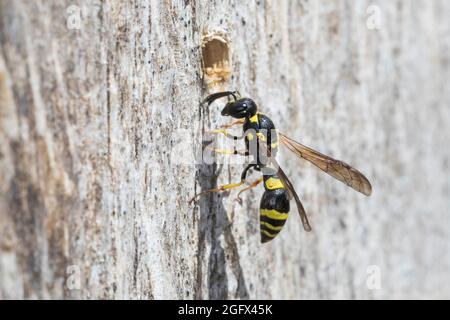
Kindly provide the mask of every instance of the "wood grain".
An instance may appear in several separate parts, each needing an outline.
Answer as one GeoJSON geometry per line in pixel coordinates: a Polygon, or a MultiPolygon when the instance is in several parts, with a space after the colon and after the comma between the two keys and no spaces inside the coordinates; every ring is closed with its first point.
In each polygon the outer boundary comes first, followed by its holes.
{"type": "Polygon", "coordinates": [[[126,1],[45,1],[5,0],[0,2],[0,298],[118,298],[145,299],[272,298],[276,299],[349,298],[450,298],[449,219],[450,198],[449,149],[450,128],[449,1],[376,1],[383,18],[378,30],[367,28],[370,1],[126,1]],[[270,245],[260,245],[258,225],[259,187],[243,195],[242,205],[233,200],[237,192],[204,198],[194,206],[187,205],[195,192],[239,179],[242,165],[175,163],[188,158],[186,153],[173,153],[182,129],[186,138],[201,139],[204,132],[229,121],[219,116],[223,105],[219,101],[207,108],[199,108],[199,101],[216,89],[206,90],[201,77],[201,35],[216,30],[228,35],[232,76],[222,87],[254,98],[260,108],[290,137],[351,164],[365,173],[373,185],[373,195],[367,199],[286,153],[278,158],[292,181],[308,213],[313,232],[305,233],[295,212],[282,232],[270,245]],[[370,265],[379,266],[381,290],[369,290],[366,283],[370,265]]]}

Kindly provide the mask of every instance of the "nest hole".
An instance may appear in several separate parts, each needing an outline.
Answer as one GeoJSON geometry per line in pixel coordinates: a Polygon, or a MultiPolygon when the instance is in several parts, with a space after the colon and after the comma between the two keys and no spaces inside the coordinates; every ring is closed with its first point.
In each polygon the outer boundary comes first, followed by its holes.
{"type": "Polygon", "coordinates": [[[229,78],[231,73],[230,67],[229,46],[227,41],[223,38],[219,36],[205,36],[202,42],[202,51],[203,71],[204,77],[206,82],[210,87],[218,84],[226,82],[229,78]]]}

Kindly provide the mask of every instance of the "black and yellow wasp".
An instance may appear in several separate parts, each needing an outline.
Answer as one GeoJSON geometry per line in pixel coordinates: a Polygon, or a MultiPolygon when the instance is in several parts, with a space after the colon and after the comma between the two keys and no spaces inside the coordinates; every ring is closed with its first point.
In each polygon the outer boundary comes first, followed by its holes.
{"type": "Polygon", "coordinates": [[[290,210],[290,199],[294,197],[303,226],[306,231],[311,231],[311,227],[302,204],[290,181],[275,159],[278,149],[279,142],[298,156],[310,162],[325,172],[359,192],[367,196],[371,194],[371,185],[367,178],[361,173],[347,164],[320,153],[291,139],[277,131],[271,119],[259,112],[256,103],[250,98],[241,98],[237,91],[226,91],[209,95],[204,102],[209,105],[217,99],[224,97],[232,97],[232,101],[228,102],[221,112],[222,116],[231,116],[237,120],[219,130],[211,131],[215,133],[219,133],[235,140],[245,138],[245,151],[213,149],[218,153],[233,154],[240,154],[253,157],[253,161],[245,167],[242,173],[240,182],[220,186],[216,188],[204,191],[196,195],[191,201],[200,195],[210,192],[218,192],[228,190],[243,185],[246,181],[247,171],[252,168],[263,173],[263,177],[252,183],[238,194],[238,198],[241,193],[254,187],[264,181],[265,190],[260,203],[260,221],[261,241],[265,243],[275,238],[284,225],[290,210]],[[235,136],[230,134],[227,129],[235,125],[243,125],[243,136],[235,136]]]}

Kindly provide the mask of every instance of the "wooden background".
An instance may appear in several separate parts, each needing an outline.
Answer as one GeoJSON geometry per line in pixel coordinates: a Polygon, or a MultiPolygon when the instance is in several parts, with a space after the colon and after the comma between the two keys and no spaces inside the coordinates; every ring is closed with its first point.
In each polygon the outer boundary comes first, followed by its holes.
{"type": "Polygon", "coordinates": [[[450,171],[450,83],[450,1],[180,1],[149,0],[121,1],[48,1],[2,0],[0,10],[0,298],[120,298],[145,299],[272,298],[276,299],[381,298],[450,298],[450,171]],[[246,194],[242,205],[233,200],[237,192],[204,198],[193,206],[187,203],[194,193],[221,183],[239,180],[241,164],[193,164],[188,155],[204,132],[228,121],[220,116],[221,101],[207,109],[198,107],[202,97],[221,88],[239,89],[241,93],[254,99],[284,133],[324,152],[348,162],[367,174],[373,185],[373,195],[368,199],[284,152],[279,159],[294,182],[309,215],[313,231],[305,234],[294,210],[279,238],[266,245],[260,245],[258,208],[262,187],[246,194]],[[227,40],[231,77],[209,90],[202,79],[201,44],[204,33],[222,34],[227,40]]]}

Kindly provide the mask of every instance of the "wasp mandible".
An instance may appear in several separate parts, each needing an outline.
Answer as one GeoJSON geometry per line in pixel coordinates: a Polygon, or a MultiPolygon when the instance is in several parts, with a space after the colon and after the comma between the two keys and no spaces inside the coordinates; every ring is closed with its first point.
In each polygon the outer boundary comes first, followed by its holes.
{"type": "Polygon", "coordinates": [[[231,116],[237,120],[219,130],[213,130],[212,133],[222,134],[235,140],[245,139],[245,151],[241,152],[234,150],[223,150],[215,149],[216,153],[233,154],[240,154],[253,157],[254,161],[246,166],[242,173],[240,182],[219,186],[213,189],[207,190],[195,195],[191,202],[200,195],[212,192],[219,192],[242,186],[246,181],[248,170],[253,169],[262,173],[262,177],[239,192],[238,199],[241,193],[255,187],[263,181],[265,190],[260,203],[260,221],[261,241],[265,243],[275,238],[284,226],[290,210],[290,200],[294,198],[305,231],[312,231],[304,208],[292,184],[276,160],[279,142],[297,156],[310,162],[323,171],[357,191],[367,196],[371,195],[372,189],[371,184],[363,174],[349,165],[312,149],[298,142],[275,130],[275,126],[270,118],[259,112],[256,103],[250,98],[240,97],[239,91],[225,91],[209,95],[203,102],[209,105],[219,98],[228,97],[233,98],[225,106],[221,112],[221,116],[231,116]],[[236,125],[243,125],[243,136],[232,136],[227,129],[236,125]]]}

